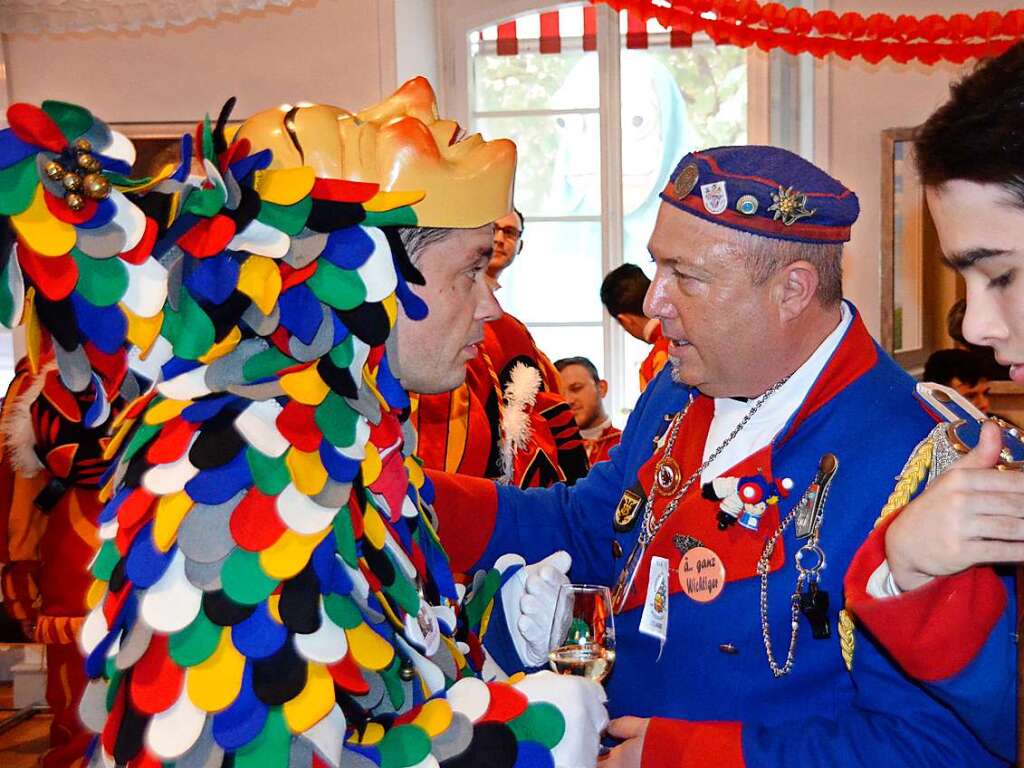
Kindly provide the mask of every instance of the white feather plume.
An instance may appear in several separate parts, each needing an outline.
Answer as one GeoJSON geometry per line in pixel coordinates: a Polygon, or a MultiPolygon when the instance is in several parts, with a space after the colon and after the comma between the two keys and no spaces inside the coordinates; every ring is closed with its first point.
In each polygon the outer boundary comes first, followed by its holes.
{"type": "Polygon", "coordinates": [[[532,434],[528,409],[534,405],[541,385],[541,379],[539,371],[533,367],[520,362],[514,365],[510,373],[510,379],[504,389],[504,406],[501,417],[501,425],[502,437],[500,459],[501,476],[499,482],[506,485],[511,483],[514,473],[514,456],[529,445],[532,434]]]}

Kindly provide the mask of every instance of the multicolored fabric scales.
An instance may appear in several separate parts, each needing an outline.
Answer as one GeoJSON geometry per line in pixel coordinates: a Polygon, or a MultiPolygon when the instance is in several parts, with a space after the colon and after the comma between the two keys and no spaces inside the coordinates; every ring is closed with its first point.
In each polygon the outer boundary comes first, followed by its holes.
{"type": "Polygon", "coordinates": [[[80,639],[90,681],[80,706],[81,717],[97,734],[92,766],[553,766],[566,723],[558,708],[507,684],[485,683],[476,677],[494,578],[481,579],[485,592],[470,603],[453,578],[435,531],[430,485],[409,450],[408,406],[391,334],[399,307],[413,319],[427,311],[408,285],[420,281],[394,226],[415,225],[418,193],[381,192],[377,184],[316,177],[311,167],[274,168],[270,150],[252,153],[246,138],[227,143],[222,119],[182,138],[182,162],[151,179],[129,180],[132,144],[79,107],[48,101],[39,108],[18,103],[9,110],[10,128],[0,132],[1,321],[27,326],[31,361],[52,349],[64,386],[92,403],[78,413],[87,427],[104,422],[118,393],[131,401],[115,417],[98,551],[90,568],[95,578],[80,639]],[[71,200],[51,164],[72,169],[84,145],[84,138],[113,188],[101,199],[71,200]]]}

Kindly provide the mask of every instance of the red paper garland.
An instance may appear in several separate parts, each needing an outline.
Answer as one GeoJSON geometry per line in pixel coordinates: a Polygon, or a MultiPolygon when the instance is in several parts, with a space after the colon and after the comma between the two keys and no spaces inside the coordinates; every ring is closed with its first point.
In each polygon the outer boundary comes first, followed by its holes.
{"type": "Polygon", "coordinates": [[[756,0],[670,0],[671,8],[655,4],[654,0],[591,0],[592,4],[604,3],[619,11],[626,10],[645,19],[655,18],[663,27],[686,33],[704,32],[717,43],[770,50],[780,48],[791,54],[808,52],[819,58],[832,54],[848,59],[858,57],[874,64],[886,58],[902,63],[915,60],[929,65],[944,60],[960,64],[970,58],[997,56],[1024,36],[1024,8],[1003,13],[986,11],[971,15],[959,13],[946,17],[934,14],[919,18],[906,14],[895,17],[880,12],[866,16],[853,12],[838,15],[829,9],[812,14],[804,8],[789,8],[778,2],[761,3],[756,0]]]}

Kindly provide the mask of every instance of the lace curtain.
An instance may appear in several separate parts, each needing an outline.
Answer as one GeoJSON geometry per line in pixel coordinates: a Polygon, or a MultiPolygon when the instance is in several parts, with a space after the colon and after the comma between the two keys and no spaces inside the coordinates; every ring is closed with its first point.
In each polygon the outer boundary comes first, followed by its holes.
{"type": "Polygon", "coordinates": [[[209,19],[277,6],[283,7],[292,5],[295,0],[0,0],[0,33],[53,34],[97,30],[112,31],[135,31],[145,28],[162,28],[185,25],[200,19],[209,19]]]}

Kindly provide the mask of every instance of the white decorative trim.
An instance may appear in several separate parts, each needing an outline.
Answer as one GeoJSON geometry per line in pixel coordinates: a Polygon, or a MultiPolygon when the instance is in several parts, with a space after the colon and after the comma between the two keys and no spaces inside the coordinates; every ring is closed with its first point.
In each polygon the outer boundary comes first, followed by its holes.
{"type": "Polygon", "coordinates": [[[533,367],[520,362],[513,366],[510,373],[510,381],[506,384],[501,419],[501,429],[502,435],[500,461],[501,477],[498,482],[506,486],[511,483],[514,475],[515,455],[527,447],[532,436],[529,409],[536,403],[536,397],[541,385],[540,371],[533,367]]]}
{"type": "Polygon", "coordinates": [[[38,372],[27,389],[20,394],[15,401],[6,411],[0,423],[0,433],[2,433],[6,452],[15,471],[27,477],[33,477],[44,468],[35,451],[35,434],[33,429],[30,408],[34,401],[40,396],[48,373],[57,369],[56,362],[50,361],[38,372]]]}

